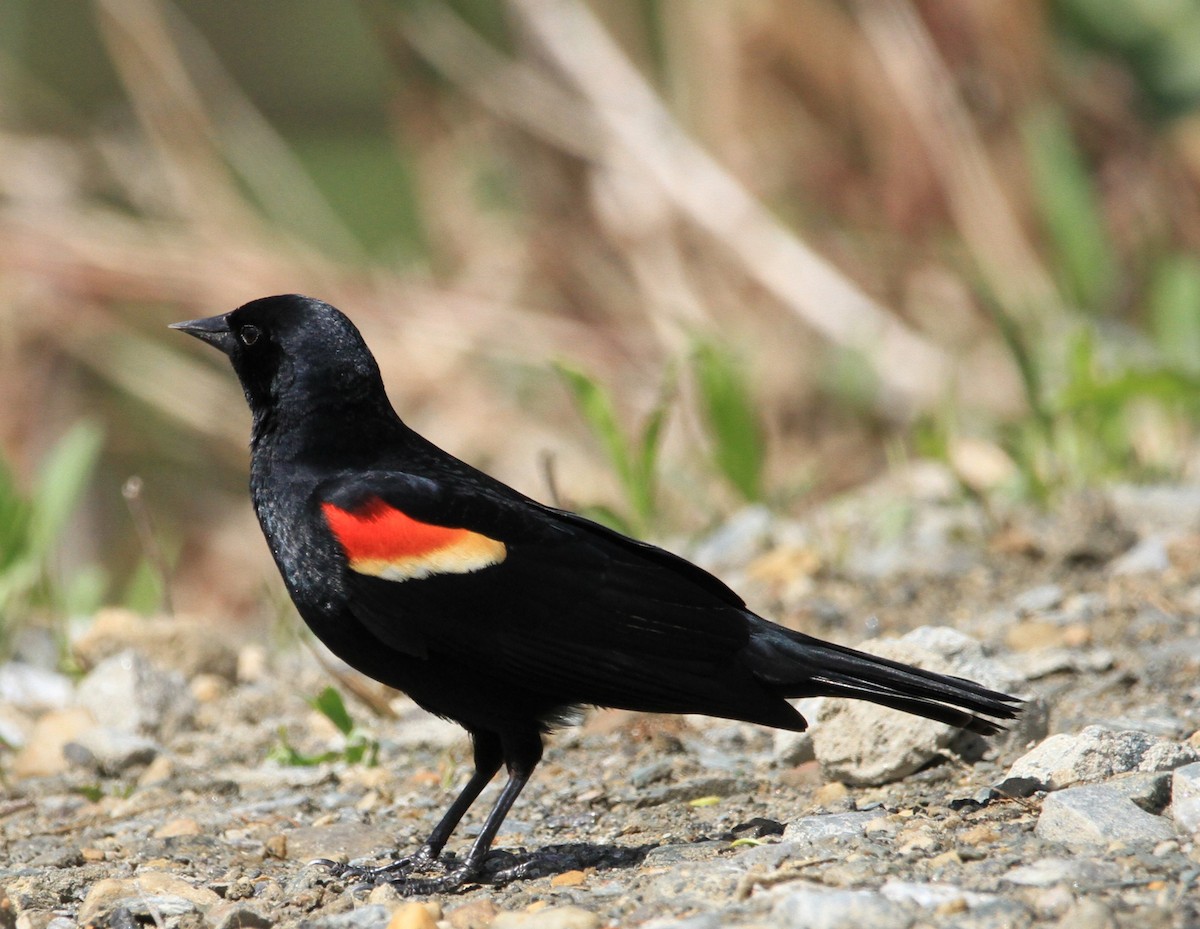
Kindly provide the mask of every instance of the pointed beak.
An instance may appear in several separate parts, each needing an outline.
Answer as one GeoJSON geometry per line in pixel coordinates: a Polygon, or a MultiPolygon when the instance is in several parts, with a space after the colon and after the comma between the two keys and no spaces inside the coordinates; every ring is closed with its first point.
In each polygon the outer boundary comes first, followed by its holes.
{"type": "Polygon", "coordinates": [[[219,349],[227,355],[231,355],[235,346],[235,342],[233,334],[229,327],[227,318],[223,315],[215,316],[170,324],[169,328],[185,332],[219,349]]]}

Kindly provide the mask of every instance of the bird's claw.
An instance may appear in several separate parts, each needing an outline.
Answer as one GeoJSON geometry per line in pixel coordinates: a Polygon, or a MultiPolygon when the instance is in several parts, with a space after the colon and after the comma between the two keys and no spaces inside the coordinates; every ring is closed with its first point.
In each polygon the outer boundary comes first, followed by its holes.
{"type": "Polygon", "coordinates": [[[457,864],[452,857],[447,861],[437,858],[423,848],[414,854],[377,867],[353,865],[322,858],[315,859],[309,862],[309,867],[323,867],[333,878],[349,880],[358,885],[376,886],[384,884],[392,884],[404,895],[443,892],[455,889],[473,876],[477,868],[466,864],[457,864]],[[425,878],[424,873],[438,871],[442,872],[425,878]]]}

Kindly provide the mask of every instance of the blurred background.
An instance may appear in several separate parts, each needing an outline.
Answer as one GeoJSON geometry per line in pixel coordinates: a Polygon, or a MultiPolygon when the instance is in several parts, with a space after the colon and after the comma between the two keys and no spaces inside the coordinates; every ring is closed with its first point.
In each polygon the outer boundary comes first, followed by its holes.
{"type": "Polygon", "coordinates": [[[653,537],[700,532],[750,501],[795,513],[911,459],[933,457],[950,466],[967,494],[1051,504],[1061,491],[1100,481],[1193,479],[1200,373],[1200,4],[1192,0],[503,0],[210,3],[194,0],[5,0],[0,22],[0,649],[38,616],[84,615],[104,603],[158,612],[168,592],[178,609],[264,622],[285,606],[245,493],[249,417],[226,359],[164,326],[277,292],[308,292],[346,309],[376,351],[397,410],[435,442],[530,493],[653,537]]]}

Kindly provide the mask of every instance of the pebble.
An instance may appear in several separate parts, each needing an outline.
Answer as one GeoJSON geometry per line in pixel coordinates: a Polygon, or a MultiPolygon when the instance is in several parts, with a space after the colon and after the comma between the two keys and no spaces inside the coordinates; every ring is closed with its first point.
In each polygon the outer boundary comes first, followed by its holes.
{"type": "Polygon", "coordinates": [[[78,924],[106,924],[120,908],[147,922],[164,920],[171,926],[171,920],[192,912],[203,912],[219,903],[220,899],[215,892],[207,888],[195,886],[171,874],[155,871],[144,871],[131,878],[112,878],[101,880],[92,885],[78,911],[78,924]]]}
{"type": "Polygon", "coordinates": [[[394,909],[385,929],[437,929],[437,921],[427,906],[417,902],[404,902],[394,909]]]}
{"type": "Polygon", "coordinates": [[[836,890],[815,884],[798,885],[788,884],[781,888],[781,897],[772,909],[772,917],[781,925],[798,929],[862,929],[869,926],[873,929],[908,929],[917,918],[914,908],[906,903],[890,900],[878,892],[863,890],[836,890]]]}
{"type": "Polygon", "coordinates": [[[1186,834],[1193,835],[1200,830],[1200,763],[1192,763],[1175,769],[1172,774],[1171,791],[1171,814],[1179,830],[1186,834]]]}
{"type": "Polygon", "coordinates": [[[109,776],[117,776],[134,767],[139,767],[149,764],[162,752],[161,747],[153,740],[135,733],[101,726],[86,730],[64,746],[63,753],[72,764],[90,768],[98,773],[109,776]]]}
{"type": "Polygon", "coordinates": [[[1064,600],[1064,591],[1061,585],[1052,583],[1037,586],[1029,589],[1016,596],[1012,602],[1013,608],[1020,614],[1033,614],[1042,613],[1057,607],[1064,600]]]}
{"type": "Polygon", "coordinates": [[[1141,485],[1119,484],[1109,488],[1108,494],[1111,505],[1120,521],[1144,535],[1153,533],[1174,534],[1194,532],[1200,524],[1200,488],[1186,485],[1141,485]]]}
{"type": "Polygon", "coordinates": [[[1089,726],[1078,733],[1061,733],[1050,736],[1013,763],[1008,772],[1009,778],[1033,778],[1052,790],[1076,784],[1097,782],[1130,771],[1164,771],[1183,766],[1200,758],[1196,750],[1188,745],[1158,738],[1139,731],[1114,731],[1098,726],[1089,726]]]}
{"type": "Polygon", "coordinates": [[[78,738],[95,726],[95,720],[88,710],[80,708],[70,708],[46,713],[37,720],[25,744],[12,760],[12,773],[19,778],[55,775],[66,771],[70,764],[64,753],[65,746],[78,738]]]}
{"type": "Polygon", "coordinates": [[[180,673],[159,668],[137,652],[124,651],[103,660],[79,682],[76,692],[76,705],[88,709],[100,725],[116,730],[153,736],[169,737],[190,724],[196,706],[180,673]]]}
{"type": "Polygon", "coordinates": [[[1111,908],[1102,902],[1094,899],[1082,898],[1073,901],[1063,912],[1058,925],[1064,929],[1117,929],[1117,923],[1111,908]]]}
{"type": "Polygon", "coordinates": [[[24,712],[39,714],[51,710],[62,710],[70,704],[73,692],[71,680],[63,675],[26,662],[12,661],[0,665],[0,703],[9,705],[24,712]]]}
{"type": "Polygon", "coordinates": [[[317,858],[342,859],[353,861],[361,858],[391,855],[395,850],[395,838],[391,831],[357,822],[339,822],[327,825],[299,827],[286,832],[286,857],[290,860],[304,862],[317,858]]]}
{"type": "Polygon", "coordinates": [[[598,915],[579,906],[549,906],[533,912],[500,912],[490,924],[490,929],[599,929],[602,923],[598,915]]]}
{"type": "Polygon", "coordinates": [[[387,929],[392,914],[388,907],[378,904],[368,904],[347,912],[312,917],[300,921],[297,929],[387,929]]]}
{"type": "Polygon", "coordinates": [[[500,910],[490,898],[482,897],[453,907],[445,914],[445,918],[452,929],[488,929],[500,910]]]}
{"type": "Polygon", "coordinates": [[[1001,877],[1005,882],[1021,886],[1036,887],[1046,887],[1059,884],[1098,885],[1118,880],[1120,873],[1120,867],[1112,862],[1099,859],[1076,857],[1069,858],[1047,857],[1028,864],[1012,868],[1001,877]]]}
{"type": "Polygon", "coordinates": [[[124,651],[135,651],[159,667],[177,671],[186,678],[209,674],[231,681],[236,677],[237,652],[230,642],[236,637],[233,630],[214,630],[212,620],[178,616],[146,616],[124,608],[111,607],[100,610],[70,645],[81,666],[90,668],[124,651]]]}
{"type": "Polygon", "coordinates": [[[267,929],[273,925],[272,920],[258,909],[243,901],[220,902],[210,908],[205,915],[205,921],[211,929],[267,929]]]}
{"type": "Polygon", "coordinates": [[[839,838],[864,835],[867,824],[880,817],[878,811],[862,811],[858,812],[837,813],[802,817],[790,823],[785,827],[783,838],[785,842],[812,843],[839,838]]]}
{"type": "Polygon", "coordinates": [[[1114,560],[1108,570],[1115,575],[1132,575],[1164,572],[1170,568],[1171,563],[1166,539],[1159,535],[1152,535],[1141,539],[1134,546],[1114,560]]]}
{"type": "Polygon", "coordinates": [[[1072,847],[1103,845],[1116,841],[1132,845],[1151,845],[1172,838],[1176,832],[1167,818],[1147,813],[1124,795],[1121,790],[1108,784],[1092,784],[1060,790],[1045,797],[1035,831],[1040,838],[1072,847]]]}

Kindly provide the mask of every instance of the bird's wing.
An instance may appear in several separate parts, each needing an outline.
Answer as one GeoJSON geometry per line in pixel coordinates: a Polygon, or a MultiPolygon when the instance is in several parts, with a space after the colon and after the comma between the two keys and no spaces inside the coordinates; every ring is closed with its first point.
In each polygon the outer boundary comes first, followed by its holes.
{"type": "Polygon", "coordinates": [[[444,656],[569,698],[572,702],[671,708],[688,706],[731,674],[731,656],[747,644],[748,629],[742,601],[720,581],[688,562],[655,547],[635,541],[578,516],[463,481],[437,481],[398,472],[372,471],[329,481],[318,490],[320,511],[347,558],[351,611],[373,635],[390,646],[417,657],[444,656]]]}

